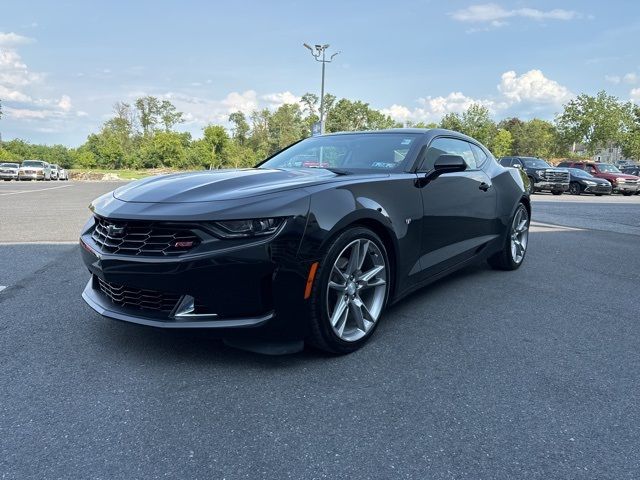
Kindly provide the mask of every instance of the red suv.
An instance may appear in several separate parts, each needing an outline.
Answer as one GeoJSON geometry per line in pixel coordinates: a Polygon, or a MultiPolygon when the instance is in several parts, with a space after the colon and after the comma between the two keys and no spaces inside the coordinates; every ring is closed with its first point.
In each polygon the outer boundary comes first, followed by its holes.
{"type": "Polygon", "coordinates": [[[559,164],[558,167],[578,168],[586,171],[596,177],[608,180],[611,184],[613,193],[621,193],[626,196],[635,194],[640,186],[640,177],[622,173],[618,168],[611,164],[595,162],[575,161],[564,161],[559,164]]]}

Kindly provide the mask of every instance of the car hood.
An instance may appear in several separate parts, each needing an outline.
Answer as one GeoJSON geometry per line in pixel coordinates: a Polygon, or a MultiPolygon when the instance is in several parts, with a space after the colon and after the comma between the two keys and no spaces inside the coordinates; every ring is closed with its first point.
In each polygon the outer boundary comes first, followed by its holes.
{"type": "Polygon", "coordinates": [[[351,178],[356,175],[340,175],[324,169],[270,169],[252,168],[233,170],[217,170],[187,173],[182,173],[153,177],[133,182],[114,191],[114,197],[125,202],[158,203],[184,203],[229,200],[244,198],[322,183],[338,181],[347,177],[351,178]]]}
{"type": "Polygon", "coordinates": [[[601,177],[610,178],[622,178],[635,180],[639,178],[637,177],[632,175],[620,173],[608,172],[602,172],[599,174],[601,177]]]}
{"type": "Polygon", "coordinates": [[[595,177],[590,178],[584,177],[573,176],[572,179],[574,179],[584,181],[588,181],[593,182],[597,184],[602,184],[611,185],[611,183],[607,180],[601,178],[595,177]]]}

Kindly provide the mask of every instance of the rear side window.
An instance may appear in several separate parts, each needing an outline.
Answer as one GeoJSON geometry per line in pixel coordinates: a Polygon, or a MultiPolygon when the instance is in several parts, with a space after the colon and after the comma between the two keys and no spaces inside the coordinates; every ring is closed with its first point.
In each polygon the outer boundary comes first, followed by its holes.
{"type": "Polygon", "coordinates": [[[435,138],[427,150],[425,157],[420,168],[421,171],[428,171],[433,169],[435,162],[440,155],[447,154],[462,156],[466,163],[469,169],[477,169],[477,164],[476,159],[471,149],[471,145],[465,141],[452,138],[435,138]]]}
{"type": "Polygon", "coordinates": [[[486,153],[481,148],[476,145],[472,143],[470,143],[471,149],[475,157],[476,163],[476,167],[480,167],[484,164],[487,159],[488,158],[486,153]]]}
{"type": "Polygon", "coordinates": [[[503,158],[500,160],[500,164],[503,166],[507,167],[511,166],[512,160],[511,158],[503,158]]]}

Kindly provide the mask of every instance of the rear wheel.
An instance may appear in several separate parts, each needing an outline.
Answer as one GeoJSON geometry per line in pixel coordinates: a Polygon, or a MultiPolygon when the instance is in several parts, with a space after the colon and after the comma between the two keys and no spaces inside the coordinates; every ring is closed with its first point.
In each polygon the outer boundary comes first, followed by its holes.
{"type": "Polygon", "coordinates": [[[322,262],[313,286],[311,300],[311,333],[308,342],[323,350],[340,354],[350,353],[361,347],[374,332],[388,299],[391,275],[388,257],[384,244],[378,236],[370,230],[362,227],[355,227],[347,230],[339,235],[331,244],[322,262]]]}
{"type": "Polygon", "coordinates": [[[488,259],[489,264],[495,269],[506,270],[514,270],[520,267],[525,257],[528,244],[528,239],[530,220],[528,211],[524,204],[520,203],[513,216],[509,229],[508,229],[503,249],[488,259]]]}
{"type": "Polygon", "coordinates": [[[555,195],[562,195],[563,193],[563,191],[559,190],[556,190],[552,191],[552,194],[555,195]]]}
{"type": "Polygon", "coordinates": [[[624,196],[631,196],[632,194],[632,192],[622,192],[624,196]]]}
{"type": "Polygon", "coordinates": [[[580,185],[578,182],[571,182],[569,188],[569,192],[573,195],[579,195],[581,194],[581,190],[580,185]]]}

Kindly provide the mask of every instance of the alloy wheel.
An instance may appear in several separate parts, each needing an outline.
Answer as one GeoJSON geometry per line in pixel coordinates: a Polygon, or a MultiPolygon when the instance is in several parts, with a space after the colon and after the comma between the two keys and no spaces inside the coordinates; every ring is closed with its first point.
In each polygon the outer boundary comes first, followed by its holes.
{"type": "Polygon", "coordinates": [[[528,242],[529,224],[529,216],[526,208],[521,204],[514,216],[511,228],[511,253],[513,261],[517,264],[520,264],[523,260],[525,255],[528,242]]]}
{"type": "Polygon", "coordinates": [[[370,331],[377,321],[383,309],[387,293],[387,268],[384,255],[374,241],[364,238],[359,238],[351,242],[343,249],[334,262],[328,283],[326,302],[330,323],[334,333],[342,340],[349,342],[353,342],[362,338],[370,331]]]}

